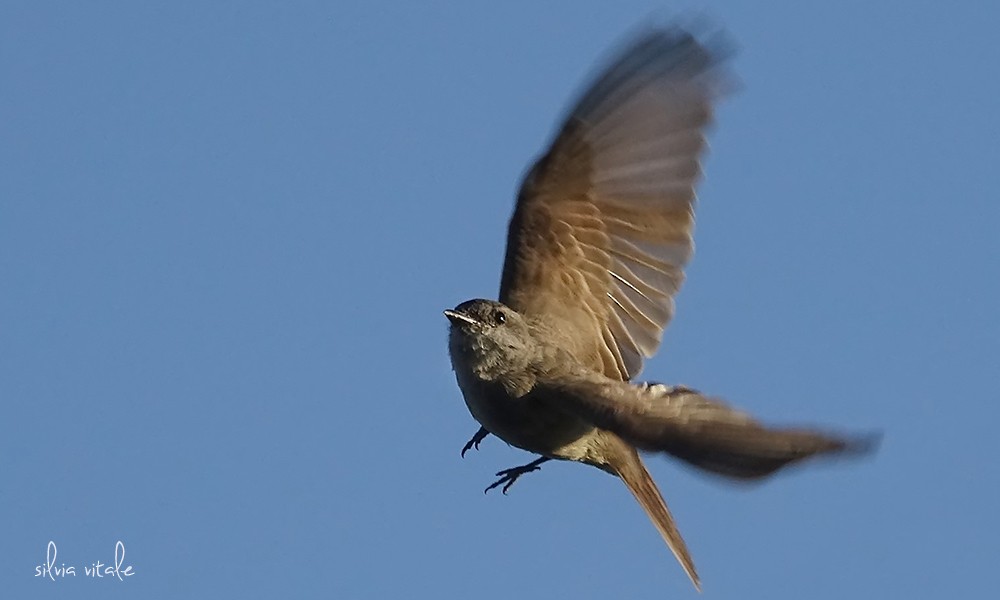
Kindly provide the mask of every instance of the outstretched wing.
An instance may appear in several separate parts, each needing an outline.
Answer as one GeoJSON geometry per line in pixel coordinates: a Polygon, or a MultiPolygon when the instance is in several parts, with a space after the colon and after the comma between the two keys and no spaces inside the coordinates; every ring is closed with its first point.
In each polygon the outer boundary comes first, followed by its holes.
{"type": "Polygon", "coordinates": [[[589,367],[615,379],[628,380],[640,372],[644,358],[654,354],[674,310],[674,297],[684,278],[683,269],[693,252],[694,186],[700,174],[699,158],[705,144],[704,134],[713,105],[727,81],[719,69],[720,56],[689,33],[674,28],[652,31],[634,40],[610,64],[578,101],[546,154],[534,165],[523,183],[510,226],[499,300],[526,316],[537,318],[568,336],[569,351],[589,367]]]}
{"type": "Polygon", "coordinates": [[[877,444],[878,436],[846,438],[807,428],[774,428],[763,425],[745,413],[688,388],[659,385],[635,385],[577,373],[574,377],[546,382],[535,391],[539,396],[599,427],[613,432],[630,444],[642,450],[668,453],[704,470],[733,478],[750,479],[765,477],[787,465],[820,455],[869,453],[877,444]]]}

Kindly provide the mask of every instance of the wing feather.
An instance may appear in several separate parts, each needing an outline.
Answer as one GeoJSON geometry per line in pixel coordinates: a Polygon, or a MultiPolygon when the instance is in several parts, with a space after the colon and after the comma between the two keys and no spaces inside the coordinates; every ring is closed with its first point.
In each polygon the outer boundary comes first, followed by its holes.
{"type": "Polygon", "coordinates": [[[683,269],[693,253],[694,187],[701,171],[699,161],[713,104],[726,82],[718,67],[721,56],[687,32],[678,29],[654,30],[634,40],[601,74],[573,108],[547,153],[540,158],[524,180],[509,230],[500,300],[524,315],[547,322],[565,335],[569,351],[585,365],[617,380],[629,380],[641,370],[644,358],[655,353],[674,310],[674,298],[684,279],[683,269]]]}
{"type": "Polygon", "coordinates": [[[701,469],[729,477],[747,479],[765,477],[785,466],[819,455],[864,454],[874,450],[878,436],[843,437],[808,428],[774,428],[763,425],[745,413],[691,389],[653,384],[634,385],[586,374],[577,374],[564,380],[548,382],[534,393],[599,427],[613,432],[630,444],[642,450],[669,453],[701,469]]]}

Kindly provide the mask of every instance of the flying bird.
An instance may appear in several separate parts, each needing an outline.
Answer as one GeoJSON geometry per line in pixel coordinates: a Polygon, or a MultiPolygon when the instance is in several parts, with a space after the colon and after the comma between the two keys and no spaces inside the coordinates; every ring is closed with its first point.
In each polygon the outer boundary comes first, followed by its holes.
{"type": "Polygon", "coordinates": [[[638,452],[667,453],[705,471],[736,479],[757,479],[812,456],[869,450],[869,439],[840,437],[809,428],[771,428],[719,400],[685,387],[632,381],[660,344],[693,251],[695,188],[714,104],[733,83],[724,65],[724,43],[703,39],[677,26],[649,30],[624,46],[573,105],[550,146],[524,177],[509,228],[498,301],[473,299],[444,312],[450,322],[449,349],[454,371],[469,411],[482,426],[462,450],[463,455],[490,434],[540,457],[525,465],[501,471],[488,490],[501,486],[504,494],[519,477],[554,459],[583,462],[620,478],[641,505],[697,589],[701,586],[694,562],[662,496],[638,452]]]}

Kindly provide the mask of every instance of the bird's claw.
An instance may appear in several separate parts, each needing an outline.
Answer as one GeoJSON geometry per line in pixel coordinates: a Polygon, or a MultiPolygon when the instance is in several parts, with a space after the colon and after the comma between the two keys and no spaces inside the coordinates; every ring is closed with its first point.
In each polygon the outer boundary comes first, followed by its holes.
{"type": "Polygon", "coordinates": [[[463,458],[468,450],[475,448],[478,452],[481,440],[472,439],[466,443],[461,452],[461,457],[463,458]]]}
{"type": "Polygon", "coordinates": [[[466,443],[461,452],[461,456],[463,459],[467,451],[474,447],[478,452],[480,444],[489,434],[488,430],[481,427],[471,439],[466,443]]]}
{"type": "Polygon", "coordinates": [[[490,490],[503,485],[501,492],[506,496],[509,489],[520,476],[530,472],[540,470],[538,465],[532,463],[527,465],[503,470],[496,473],[496,476],[500,478],[484,490],[484,494],[490,490]]]}

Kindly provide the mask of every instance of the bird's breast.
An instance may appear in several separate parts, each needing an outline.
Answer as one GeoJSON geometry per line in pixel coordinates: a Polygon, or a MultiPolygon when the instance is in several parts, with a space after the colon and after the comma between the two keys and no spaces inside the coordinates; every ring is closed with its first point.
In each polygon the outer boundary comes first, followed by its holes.
{"type": "Polygon", "coordinates": [[[556,406],[528,390],[518,392],[518,385],[506,385],[500,380],[487,381],[478,376],[474,370],[453,355],[456,378],[470,413],[483,427],[506,442],[527,451],[555,458],[580,460],[585,452],[585,441],[594,430],[593,426],[573,415],[560,410],[556,406]]]}

